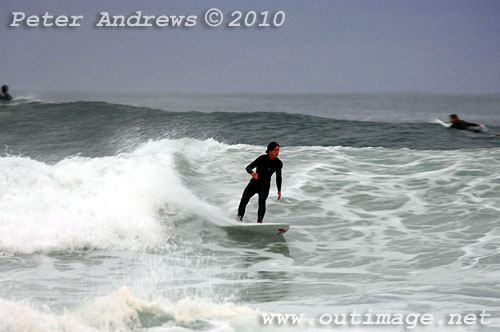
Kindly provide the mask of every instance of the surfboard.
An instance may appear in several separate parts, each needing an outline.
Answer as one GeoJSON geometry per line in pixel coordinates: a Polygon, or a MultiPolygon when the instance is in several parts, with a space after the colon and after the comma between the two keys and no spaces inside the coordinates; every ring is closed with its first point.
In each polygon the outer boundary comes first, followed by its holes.
{"type": "Polygon", "coordinates": [[[467,129],[470,131],[472,131],[478,133],[486,133],[488,131],[486,127],[482,124],[477,127],[473,127],[472,129],[467,129]]]}
{"type": "Polygon", "coordinates": [[[223,227],[232,231],[245,232],[258,233],[271,235],[274,234],[282,234],[286,233],[289,229],[289,224],[283,223],[238,223],[240,224],[235,224],[223,227]]]}
{"type": "Polygon", "coordinates": [[[451,127],[451,123],[446,123],[440,120],[440,119],[436,119],[435,118],[434,123],[436,123],[446,128],[450,128],[451,127]]]}

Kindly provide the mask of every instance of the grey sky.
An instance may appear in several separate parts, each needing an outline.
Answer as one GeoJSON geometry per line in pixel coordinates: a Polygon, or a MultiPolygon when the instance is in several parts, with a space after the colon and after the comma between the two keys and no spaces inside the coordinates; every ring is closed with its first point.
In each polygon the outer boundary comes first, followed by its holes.
{"type": "Polygon", "coordinates": [[[249,92],[273,93],[415,91],[463,93],[500,93],[500,1],[214,1],[95,1],[52,1],[0,0],[0,83],[8,83],[12,89],[118,91],[191,92],[249,92]],[[107,11],[113,15],[131,15],[138,9],[146,15],[198,15],[197,26],[192,28],[95,28],[100,11],[107,11]],[[233,11],[268,10],[271,14],[282,9],[286,14],[285,24],[278,28],[208,28],[204,23],[204,12],[211,7],[219,8],[226,16],[233,11]],[[77,28],[43,28],[9,27],[14,10],[31,15],[48,13],[55,15],[84,15],[82,26],[77,28]]]}

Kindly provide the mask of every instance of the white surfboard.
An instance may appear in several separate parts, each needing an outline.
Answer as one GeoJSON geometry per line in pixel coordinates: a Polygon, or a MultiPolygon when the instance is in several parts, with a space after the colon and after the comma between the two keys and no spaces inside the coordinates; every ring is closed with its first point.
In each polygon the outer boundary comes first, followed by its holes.
{"type": "Polygon", "coordinates": [[[225,226],[223,227],[229,230],[236,231],[240,232],[238,231],[267,234],[269,235],[276,234],[282,234],[286,233],[289,229],[289,224],[281,223],[239,223],[233,225],[225,226]]]}
{"type": "Polygon", "coordinates": [[[435,118],[434,123],[436,123],[446,128],[450,128],[452,124],[450,123],[446,123],[440,120],[440,119],[436,119],[435,118]]]}

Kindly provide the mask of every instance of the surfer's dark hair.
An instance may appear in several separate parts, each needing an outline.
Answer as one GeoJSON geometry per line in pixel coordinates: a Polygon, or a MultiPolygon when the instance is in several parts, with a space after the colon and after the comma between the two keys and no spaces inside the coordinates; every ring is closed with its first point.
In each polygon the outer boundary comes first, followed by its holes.
{"type": "Polygon", "coordinates": [[[455,119],[459,119],[458,118],[457,114],[452,114],[448,117],[455,119]]]}
{"type": "Polygon", "coordinates": [[[270,142],[267,147],[266,153],[270,153],[269,152],[274,150],[276,147],[281,146],[276,142],[270,142]]]}
{"type": "Polygon", "coordinates": [[[8,86],[7,85],[3,85],[1,88],[1,91],[4,93],[8,92],[8,86]]]}

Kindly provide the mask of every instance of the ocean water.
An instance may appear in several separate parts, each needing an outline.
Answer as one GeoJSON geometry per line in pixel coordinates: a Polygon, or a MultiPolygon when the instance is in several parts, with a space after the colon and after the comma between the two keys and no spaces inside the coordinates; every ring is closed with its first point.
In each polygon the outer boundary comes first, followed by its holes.
{"type": "MultiPolygon", "coordinates": [[[[425,93],[301,95],[194,95],[55,93],[24,92],[8,104],[0,104],[0,331],[339,331],[500,331],[500,137],[500,95],[446,95],[425,93]],[[227,233],[223,227],[234,222],[238,202],[249,177],[243,168],[264,152],[267,142],[274,140],[281,144],[280,159],[284,162],[282,199],[278,202],[273,178],[265,222],[288,222],[292,228],[283,236],[257,236],[247,233],[227,233]],[[445,120],[450,113],[456,113],[466,120],[487,125],[489,132],[482,134],[445,129],[432,122],[437,118],[445,120]],[[327,320],[334,314],[362,313],[365,324],[336,324],[327,320]],[[405,322],[380,325],[370,324],[369,316],[383,313],[405,316],[405,322]],[[265,317],[275,314],[303,315],[300,323],[266,324],[265,317]],[[469,315],[474,323],[447,325],[451,314],[469,315]],[[421,314],[433,314],[433,324],[414,324],[408,318],[421,314]]],[[[244,221],[256,222],[257,198],[252,199],[244,221]]]]}

